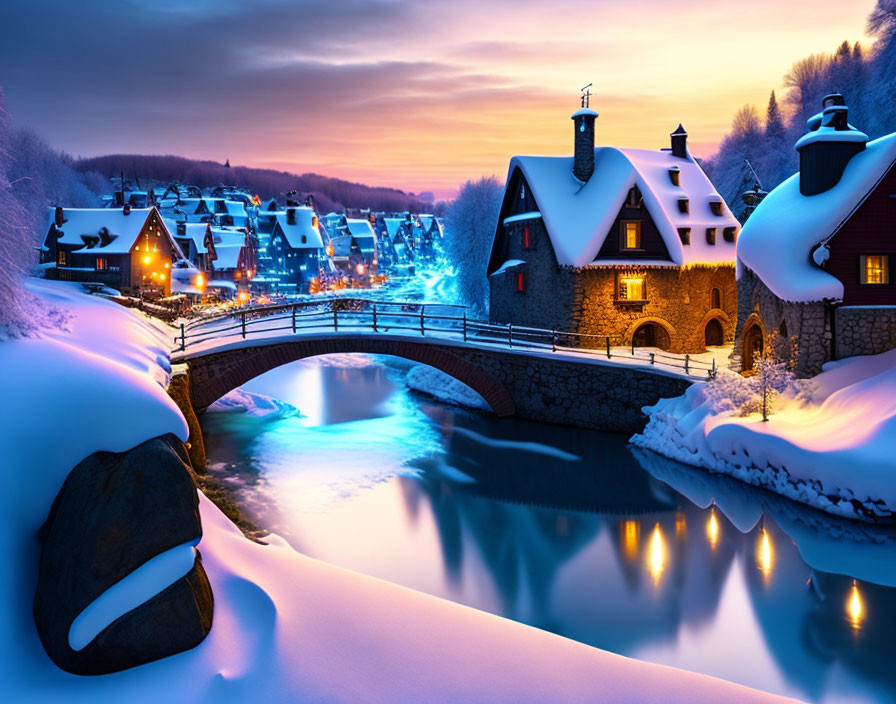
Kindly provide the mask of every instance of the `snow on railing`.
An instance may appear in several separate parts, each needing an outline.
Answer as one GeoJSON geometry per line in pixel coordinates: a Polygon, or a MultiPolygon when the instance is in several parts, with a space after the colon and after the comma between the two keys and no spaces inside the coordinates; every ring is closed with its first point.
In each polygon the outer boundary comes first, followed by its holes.
{"type": "Polygon", "coordinates": [[[454,341],[495,345],[513,349],[560,353],[572,353],[620,361],[635,360],[649,366],[665,367],[683,371],[686,376],[716,377],[716,363],[693,359],[687,354],[682,355],[613,344],[611,336],[490,323],[468,318],[464,306],[426,302],[377,301],[353,298],[332,298],[315,301],[249,308],[179,326],[180,334],[174,337],[175,353],[188,351],[201,343],[236,336],[242,339],[281,334],[357,332],[384,333],[405,332],[424,337],[428,335],[454,341]]]}

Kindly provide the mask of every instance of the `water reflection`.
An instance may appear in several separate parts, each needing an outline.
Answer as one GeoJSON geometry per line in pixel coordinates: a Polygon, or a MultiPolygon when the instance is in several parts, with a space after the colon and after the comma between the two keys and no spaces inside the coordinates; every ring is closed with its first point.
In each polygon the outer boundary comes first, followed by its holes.
{"type": "Polygon", "coordinates": [[[283,388],[307,417],[259,424],[240,416],[205,418],[209,455],[240,488],[255,521],[275,529],[300,550],[322,559],[512,618],[619,653],[711,674],[763,689],[811,700],[891,701],[896,694],[889,625],[896,614],[896,542],[891,532],[835,519],[739,483],[626,447],[623,437],[495,419],[427,403],[406,393],[400,383],[401,364],[334,370],[307,363],[300,369],[285,367],[252,389],[273,395],[283,388]],[[316,390],[312,400],[300,396],[306,385],[316,390]],[[338,488],[320,494],[319,484],[338,488]]]}

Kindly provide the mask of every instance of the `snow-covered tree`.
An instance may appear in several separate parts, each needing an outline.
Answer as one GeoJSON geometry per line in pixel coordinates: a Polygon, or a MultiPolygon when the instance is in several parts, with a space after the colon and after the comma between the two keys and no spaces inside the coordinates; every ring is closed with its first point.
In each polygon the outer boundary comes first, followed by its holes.
{"type": "Polygon", "coordinates": [[[456,199],[449,205],[446,215],[446,229],[445,246],[447,257],[456,270],[458,291],[465,304],[469,306],[474,314],[485,317],[488,309],[488,284],[486,272],[504,187],[495,176],[467,181],[461,188],[456,199]]]}

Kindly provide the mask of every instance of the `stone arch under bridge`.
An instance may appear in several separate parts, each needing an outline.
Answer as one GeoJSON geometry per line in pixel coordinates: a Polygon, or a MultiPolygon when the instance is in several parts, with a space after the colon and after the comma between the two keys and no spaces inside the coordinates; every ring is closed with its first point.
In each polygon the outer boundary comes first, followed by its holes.
{"type": "Polygon", "coordinates": [[[455,354],[448,348],[422,342],[384,339],[360,335],[318,339],[302,340],[241,347],[199,354],[186,359],[190,370],[191,399],[195,410],[201,412],[227,393],[261,374],[288,363],[311,357],[344,353],[360,353],[396,356],[436,368],[463,383],[479,394],[498,417],[507,417],[516,414],[516,405],[507,389],[486,372],[455,354]]]}

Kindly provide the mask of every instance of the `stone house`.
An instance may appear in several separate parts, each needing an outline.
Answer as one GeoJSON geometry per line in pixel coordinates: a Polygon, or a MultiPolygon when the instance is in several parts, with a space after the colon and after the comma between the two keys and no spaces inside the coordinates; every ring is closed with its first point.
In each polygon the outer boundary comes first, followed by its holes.
{"type": "Polygon", "coordinates": [[[807,133],[795,144],[800,156],[800,171],[769,193],[748,220],[738,244],[738,320],[732,365],[747,372],[770,343],[776,356],[790,359],[798,376],[807,377],[820,373],[825,362],[855,355],[877,354],[896,347],[896,243],[891,230],[896,219],[896,132],[874,141],[848,123],[848,108],[840,94],[831,94],[823,100],[823,112],[809,119],[807,133]]]}
{"type": "Polygon", "coordinates": [[[594,125],[598,114],[586,105],[572,116],[575,129],[574,157],[515,156],[511,161],[488,269],[491,322],[587,334],[572,341],[585,346],[630,345],[693,353],[733,340],[736,319],[735,244],[741,227],[687,148],[687,134],[681,126],[671,135],[671,148],[657,151],[594,146],[594,125]]]}

